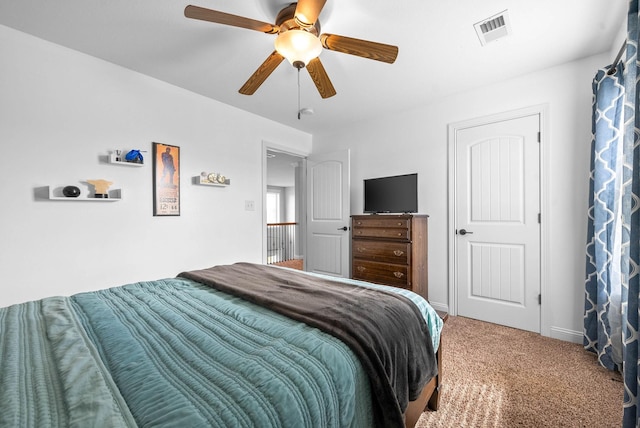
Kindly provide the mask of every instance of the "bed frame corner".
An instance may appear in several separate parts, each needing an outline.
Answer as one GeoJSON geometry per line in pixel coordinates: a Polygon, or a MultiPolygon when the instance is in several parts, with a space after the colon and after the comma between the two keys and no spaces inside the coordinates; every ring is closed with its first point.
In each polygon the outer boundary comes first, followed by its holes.
{"type": "MultiPolygon", "coordinates": [[[[438,410],[440,402],[443,375],[442,370],[443,348],[443,335],[441,334],[439,347],[436,352],[436,356],[438,368],[438,374],[426,384],[417,400],[410,402],[405,413],[405,428],[414,428],[422,413],[428,409],[434,411],[438,410]]],[[[445,312],[436,311],[445,323],[449,315],[445,312]]]]}

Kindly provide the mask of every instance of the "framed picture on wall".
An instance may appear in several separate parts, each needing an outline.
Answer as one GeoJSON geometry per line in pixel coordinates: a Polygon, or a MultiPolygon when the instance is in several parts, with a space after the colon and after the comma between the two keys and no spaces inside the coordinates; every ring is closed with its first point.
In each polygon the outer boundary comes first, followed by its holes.
{"type": "Polygon", "coordinates": [[[153,216],[180,216],[180,147],[154,142],[153,147],[153,216]]]}

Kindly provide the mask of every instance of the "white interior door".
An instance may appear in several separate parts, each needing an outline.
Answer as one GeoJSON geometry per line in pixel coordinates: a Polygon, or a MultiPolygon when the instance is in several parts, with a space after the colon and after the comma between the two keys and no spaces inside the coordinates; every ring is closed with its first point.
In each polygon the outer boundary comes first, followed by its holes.
{"type": "Polygon", "coordinates": [[[307,158],[307,249],[305,263],[305,267],[307,271],[343,277],[349,277],[350,261],[350,174],[349,170],[350,160],[350,154],[348,150],[320,155],[312,155],[307,158]]]}
{"type": "Polygon", "coordinates": [[[540,115],[533,115],[457,130],[456,135],[456,220],[456,265],[458,314],[464,316],[536,332],[540,332],[540,191],[540,115]]]}

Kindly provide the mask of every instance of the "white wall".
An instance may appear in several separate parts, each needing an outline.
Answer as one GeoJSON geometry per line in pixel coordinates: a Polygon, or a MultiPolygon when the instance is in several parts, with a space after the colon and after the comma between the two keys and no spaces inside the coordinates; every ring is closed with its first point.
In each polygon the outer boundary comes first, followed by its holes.
{"type": "Polygon", "coordinates": [[[296,222],[296,191],[295,187],[287,187],[284,189],[285,207],[285,211],[284,222],[296,222]]]}
{"type": "Polygon", "coordinates": [[[455,95],[418,109],[353,125],[348,129],[323,135],[314,135],[314,152],[351,148],[351,205],[353,214],[363,213],[362,180],[366,178],[415,172],[419,173],[419,211],[430,215],[429,224],[429,294],[432,304],[437,308],[446,310],[449,306],[448,285],[448,179],[447,128],[448,124],[537,105],[546,105],[548,109],[546,152],[543,168],[548,185],[547,208],[543,215],[548,236],[546,260],[548,269],[543,326],[543,334],[567,340],[581,341],[582,328],[586,231],[586,219],[591,130],[591,81],[597,69],[612,61],[609,55],[599,55],[472,91],[455,95]]]}
{"type": "Polygon", "coordinates": [[[0,149],[0,198],[3,202],[0,217],[0,307],[52,295],[63,295],[119,285],[133,281],[172,277],[182,271],[238,261],[262,262],[262,140],[271,141],[300,150],[311,151],[311,136],[306,134],[120,67],[0,26],[0,149]],[[135,148],[146,150],[149,159],[153,141],[181,146],[181,217],[152,217],[152,167],[135,168],[106,164],[103,159],[113,149],[135,148]],[[51,201],[36,199],[36,188],[74,184],[87,191],[80,181],[106,178],[123,191],[123,200],[109,203],[51,201]],[[191,185],[191,178],[203,171],[221,172],[231,179],[231,187],[219,188],[191,185]],[[244,200],[255,201],[255,211],[244,211],[244,200]]]}

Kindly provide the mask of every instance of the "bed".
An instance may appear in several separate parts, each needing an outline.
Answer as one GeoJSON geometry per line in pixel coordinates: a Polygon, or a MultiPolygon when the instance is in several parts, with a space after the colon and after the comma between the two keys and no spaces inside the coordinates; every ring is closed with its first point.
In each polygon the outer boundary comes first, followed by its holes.
{"type": "Polygon", "coordinates": [[[137,426],[226,427],[338,427],[413,426],[426,406],[436,409],[441,376],[438,372],[442,320],[423,298],[407,290],[343,279],[330,278],[277,267],[243,263],[181,273],[178,277],[137,283],[66,297],[52,297],[0,309],[0,426],[42,427],[69,426],[133,427],[137,426]],[[402,334],[385,331],[395,337],[380,339],[381,330],[399,328],[402,334]]]}

